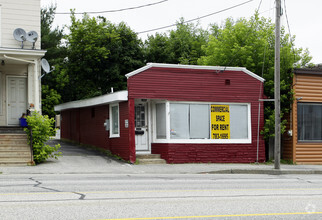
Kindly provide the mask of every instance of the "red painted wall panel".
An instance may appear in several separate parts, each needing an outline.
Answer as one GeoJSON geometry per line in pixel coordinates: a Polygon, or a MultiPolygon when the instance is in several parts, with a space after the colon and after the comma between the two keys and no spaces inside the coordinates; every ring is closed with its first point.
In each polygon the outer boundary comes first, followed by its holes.
{"type": "Polygon", "coordinates": [[[158,68],[154,67],[131,77],[128,80],[128,86],[129,98],[165,99],[172,100],[183,101],[228,102],[248,102],[258,100],[259,96],[259,90],[262,83],[256,79],[243,72],[232,71],[218,72],[211,70],[206,70],[163,68],[158,68]],[[230,80],[230,85],[225,84],[226,80],[230,80]]]}
{"type": "MultiPolygon", "coordinates": [[[[158,154],[169,163],[208,162],[225,163],[223,162],[242,163],[256,162],[257,158],[257,142],[259,103],[258,99],[264,98],[263,93],[263,83],[251,76],[241,71],[229,71],[219,72],[211,70],[182,69],[154,67],[128,78],[128,86],[129,98],[162,99],[173,101],[187,101],[237,103],[251,103],[251,108],[252,144],[166,144],[152,143],[152,153],[158,154]],[[230,80],[228,86],[226,80],[230,80]]],[[[259,161],[265,161],[265,145],[262,135],[260,135],[258,157],[259,161]]],[[[259,130],[262,130],[264,123],[264,113],[263,103],[261,103],[259,130]]]]}
{"type": "Polygon", "coordinates": [[[120,126],[120,137],[118,138],[110,138],[110,149],[112,153],[120,156],[125,160],[130,161],[131,151],[129,141],[129,128],[131,127],[125,128],[125,120],[129,120],[128,102],[120,102],[119,105],[119,112],[120,120],[119,118],[120,126]]]}
{"type": "MultiPolygon", "coordinates": [[[[110,150],[114,154],[118,155],[125,160],[130,160],[131,152],[129,146],[129,128],[125,128],[125,119],[128,119],[128,107],[127,102],[119,102],[120,118],[120,138],[109,138],[109,131],[106,131],[104,125],[105,120],[109,118],[109,104],[103,105],[83,108],[77,109],[65,110],[61,112],[62,118],[61,133],[61,137],[64,139],[71,140],[78,143],[83,144],[94,146],[105,149],[110,150]]],[[[135,161],[135,155],[133,162],[135,161]]]]}

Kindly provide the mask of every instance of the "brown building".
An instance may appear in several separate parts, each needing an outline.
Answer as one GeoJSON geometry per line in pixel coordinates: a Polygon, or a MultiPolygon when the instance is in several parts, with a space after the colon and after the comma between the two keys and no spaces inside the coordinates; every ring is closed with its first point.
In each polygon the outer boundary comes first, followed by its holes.
{"type": "Polygon", "coordinates": [[[283,137],[283,146],[282,153],[284,159],[289,159],[298,164],[322,164],[322,67],[316,67],[314,68],[303,68],[294,70],[293,84],[294,96],[294,100],[288,120],[289,121],[288,128],[288,132],[285,133],[283,137]]]}

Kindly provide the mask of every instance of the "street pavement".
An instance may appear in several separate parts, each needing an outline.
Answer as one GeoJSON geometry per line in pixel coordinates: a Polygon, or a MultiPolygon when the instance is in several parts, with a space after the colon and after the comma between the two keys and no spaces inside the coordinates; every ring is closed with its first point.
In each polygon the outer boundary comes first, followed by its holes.
{"type": "Polygon", "coordinates": [[[51,158],[45,162],[35,166],[1,166],[0,171],[4,174],[90,174],[172,174],[248,174],[322,174],[322,165],[295,165],[281,164],[281,170],[274,170],[274,164],[228,164],[206,163],[174,164],[149,164],[145,165],[137,164],[130,164],[113,158],[85,147],[74,144],[64,142],[60,140],[59,133],[58,135],[47,143],[50,145],[60,144],[63,156],[57,160],[51,158]]]}
{"type": "Polygon", "coordinates": [[[7,175],[0,175],[0,219],[11,220],[74,220],[96,220],[100,219],[113,220],[128,220],[185,219],[224,219],[228,220],[251,219],[287,219],[291,220],[306,219],[322,219],[322,180],[320,175],[287,175],[217,174],[183,174],[179,175],[167,174],[33,174],[7,175]]]}
{"type": "Polygon", "coordinates": [[[311,175],[322,171],[321,166],[305,165],[282,165],[279,172],[274,171],[273,164],[175,164],[149,165],[134,165],[123,162],[78,145],[62,142],[58,137],[47,143],[51,145],[61,143],[63,156],[57,160],[51,159],[36,166],[0,167],[0,219],[13,220],[38,220],[106,219],[110,220],[121,219],[133,220],[138,219],[154,220],[159,219],[282,219],[322,219],[322,180],[321,175],[311,175]],[[268,174],[282,174],[280,175],[266,175],[268,174]]]}

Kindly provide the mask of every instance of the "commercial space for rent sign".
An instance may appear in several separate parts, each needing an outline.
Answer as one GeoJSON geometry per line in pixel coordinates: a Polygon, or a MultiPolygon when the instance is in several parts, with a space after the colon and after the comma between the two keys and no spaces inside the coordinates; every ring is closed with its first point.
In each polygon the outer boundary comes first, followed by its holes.
{"type": "Polygon", "coordinates": [[[230,116],[229,105],[211,105],[211,139],[230,139],[230,116]]]}

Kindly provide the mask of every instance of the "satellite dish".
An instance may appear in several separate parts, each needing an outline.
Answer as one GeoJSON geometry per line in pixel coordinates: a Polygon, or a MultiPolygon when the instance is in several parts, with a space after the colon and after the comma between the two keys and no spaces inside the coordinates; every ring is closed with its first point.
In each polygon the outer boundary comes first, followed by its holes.
{"type": "Polygon", "coordinates": [[[38,37],[38,33],[35,31],[32,31],[28,32],[26,36],[26,40],[32,43],[33,43],[33,48],[31,49],[35,49],[35,42],[37,41],[38,37]]]}
{"type": "Polygon", "coordinates": [[[41,65],[43,70],[47,73],[51,72],[50,71],[50,66],[47,60],[43,58],[41,61],[41,65]]]}
{"type": "Polygon", "coordinates": [[[50,70],[50,66],[47,60],[43,58],[42,60],[41,58],[41,64],[42,68],[45,72],[46,73],[42,75],[38,78],[40,79],[47,74],[53,71],[54,70],[56,69],[53,67],[52,66],[52,70],[50,70]]]}
{"type": "Polygon", "coordinates": [[[18,28],[14,30],[13,35],[16,40],[20,42],[21,42],[21,48],[23,48],[23,43],[26,39],[26,34],[25,30],[22,29],[22,28],[18,28]]]}

